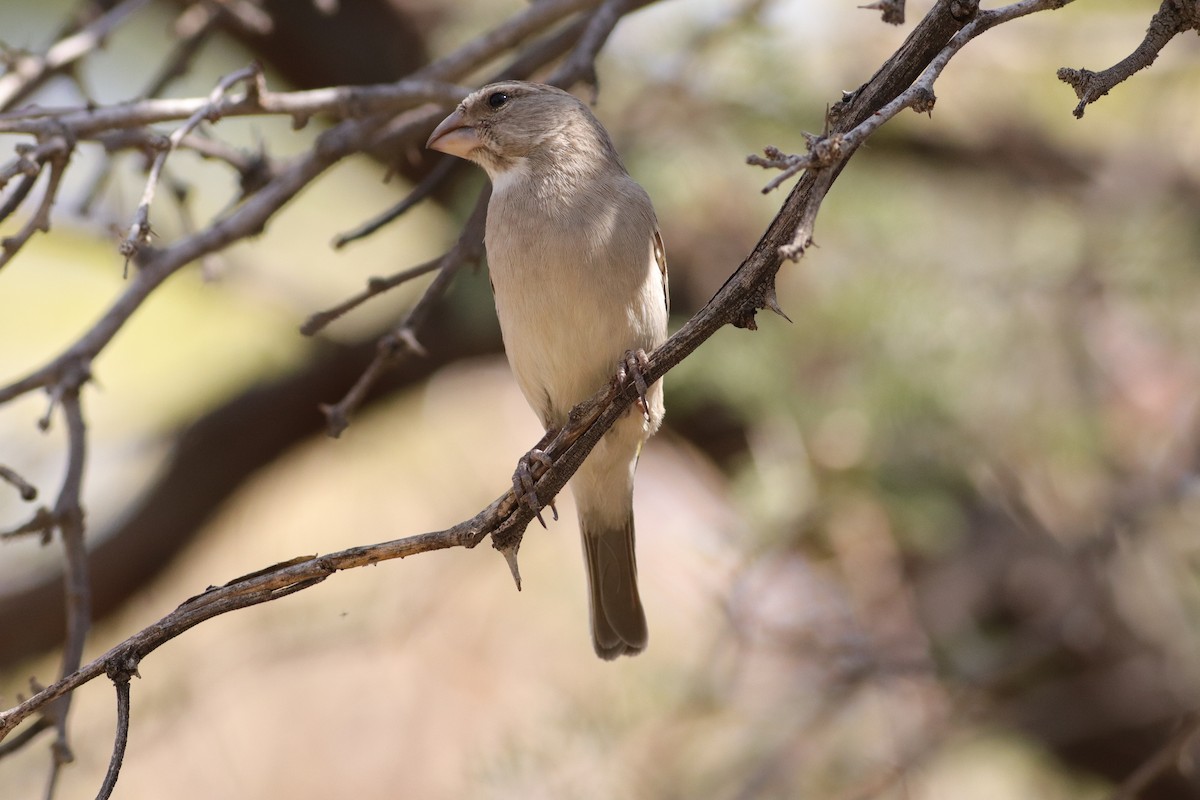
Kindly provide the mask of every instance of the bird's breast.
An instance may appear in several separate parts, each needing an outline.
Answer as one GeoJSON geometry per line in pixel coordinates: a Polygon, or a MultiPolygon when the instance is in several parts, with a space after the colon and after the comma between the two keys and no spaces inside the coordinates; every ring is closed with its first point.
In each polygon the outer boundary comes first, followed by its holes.
{"type": "Polygon", "coordinates": [[[651,276],[653,220],[652,210],[627,207],[618,200],[601,195],[563,200],[559,205],[530,201],[530,193],[515,194],[511,186],[493,195],[488,212],[486,246],[497,311],[510,364],[527,399],[547,426],[562,424],[570,407],[592,395],[612,376],[624,351],[639,348],[650,350],[665,339],[666,311],[661,287],[651,276]]]}

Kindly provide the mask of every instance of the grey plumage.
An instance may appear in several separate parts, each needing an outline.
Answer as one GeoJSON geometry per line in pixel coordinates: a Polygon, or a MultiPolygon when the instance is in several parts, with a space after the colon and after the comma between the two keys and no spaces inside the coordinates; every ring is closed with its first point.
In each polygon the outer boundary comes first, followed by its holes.
{"type": "MultiPolygon", "coordinates": [[[[521,81],[489,85],[472,94],[433,132],[429,146],[472,160],[486,170],[494,183],[486,227],[487,255],[506,352],[521,390],[547,429],[562,427],[571,408],[610,381],[626,351],[650,350],[665,341],[667,324],[666,267],[654,211],[646,192],[627,174],[606,131],[583,103],[562,90],[521,81]]],[[[597,445],[571,481],[577,504],[589,581],[593,639],[597,654],[606,659],[643,650],[647,640],[645,617],[637,587],[632,500],[634,470],[642,443],[658,429],[663,413],[661,381],[647,390],[645,418],[637,408],[621,418],[597,445]]]]}

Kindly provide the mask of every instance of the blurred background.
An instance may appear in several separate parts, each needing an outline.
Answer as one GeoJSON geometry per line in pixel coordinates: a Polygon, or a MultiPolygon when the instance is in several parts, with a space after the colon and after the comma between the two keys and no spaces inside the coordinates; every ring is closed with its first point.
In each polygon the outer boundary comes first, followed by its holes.
{"type": "MultiPolygon", "coordinates": [[[[1081,2],[999,27],[967,46],[939,80],[933,117],[906,113],[875,135],[839,178],[816,223],[816,247],[779,273],[779,298],[792,323],[764,314],[758,332],[724,329],[667,377],[667,424],[640,462],[637,493],[639,566],[652,637],[645,655],[608,664],[589,645],[581,561],[569,491],[558,499],[562,522],[530,529],[522,549],[522,593],[491,547],[441,552],[337,575],[298,595],[208,621],[147,657],[133,685],[133,728],[116,797],[229,798],[1071,798],[1199,796],[1200,580],[1200,40],[1173,40],[1155,64],[1074,118],[1075,94],[1053,76],[1059,66],[1107,68],[1138,45],[1156,1],[1081,2]]],[[[309,315],[358,291],[366,280],[436,256],[452,243],[483,178],[463,169],[449,189],[373,236],[336,251],[328,243],[401,199],[427,166],[416,151],[348,158],[295,199],[261,234],[171,278],[99,357],[85,403],[91,446],[85,489],[98,618],[84,658],[91,659],[209,586],[288,558],[447,527],[472,515],[506,488],[516,459],[541,436],[503,361],[485,271],[462,273],[423,338],[431,358],[400,370],[337,441],[323,436],[318,404],[341,397],[424,283],[388,292],[309,340],[297,328],[309,315]]],[[[623,18],[598,61],[598,114],[657,207],[668,252],[675,328],[705,303],[753,246],[784,198],[744,157],[768,144],[796,153],[842,91],[858,87],[894,51],[931,3],[910,1],[908,24],[892,28],[847,0],[666,0],[623,18]]],[[[262,30],[241,18],[218,26],[166,96],[206,96],[220,76],[261,58],[273,89],[392,81],[522,8],[512,1],[345,0],[262,4],[262,30]]],[[[90,147],[76,153],[50,231],[0,272],[0,383],[25,375],[74,341],[125,287],[117,248],[145,183],[143,159],[90,147]]],[[[28,538],[0,542],[0,707],[55,675],[62,624],[59,548],[28,538]]],[[[184,4],[158,0],[129,18],[100,51],[26,101],[53,106],[137,98],[171,51],[184,4]]],[[[169,243],[204,225],[237,198],[228,168],[182,153],[173,157],[153,215],[158,238],[169,243]]],[[[37,431],[46,400],[37,394],[0,407],[0,458],[53,498],[63,472],[63,426],[37,431]]],[[[114,725],[112,689],[101,679],[77,693],[71,727],[75,761],[62,775],[58,797],[93,797],[109,760],[114,725]]],[[[9,49],[42,51],[81,4],[46,0],[0,10],[0,38],[9,49]]],[[[226,119],[208,132],[241,148],[282,157],[307,149],[325,122],[294,132],[286,119],[226,119]]],[[[0,761],[0,797],[41,797],[52,735],[0,761]]],[[[27,520],[31,508],[0,486],[0,530],[27,520]]],[[[3,159],[20,138],[0,136],[3,159]]]]}

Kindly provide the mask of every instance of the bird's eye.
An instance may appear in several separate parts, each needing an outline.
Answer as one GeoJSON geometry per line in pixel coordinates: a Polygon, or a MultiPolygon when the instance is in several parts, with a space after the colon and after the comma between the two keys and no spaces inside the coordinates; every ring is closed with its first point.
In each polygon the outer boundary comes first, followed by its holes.
{"type": "Polygon", "coordinates": [[[488,104],[493,109],[498,109],[504,105],[509,100],[509,96],[502,92],[493,92],[488,98],[488,104]]]}

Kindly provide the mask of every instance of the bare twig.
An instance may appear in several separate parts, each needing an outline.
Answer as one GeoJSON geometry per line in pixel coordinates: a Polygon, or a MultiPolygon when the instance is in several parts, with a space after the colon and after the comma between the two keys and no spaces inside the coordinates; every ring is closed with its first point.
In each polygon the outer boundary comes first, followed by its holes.
{"type": "Polygon", "coordinates": [[[42,505],[34,513],[33,517],[21,524],[11,529],[4,531],[0,531],[0,540],[9,539],[33,533],[41,535],[43,545],[49,543],[56,523],[54,512],[42,505]]]}
{"type": "MultiPolygon", "coordinates": [[[[62,382],[57,388],[58,400],[67,424],[68,448],[66,476],[54,509],[55,521],[61,536],[64,555],[67,628],[60,670],[61,678],[74,673],[80,667],[86,637],[91,625],[91,593],[84,536],[84,515],[81,502],[82,488],[86,459],[87,435],[80,397],[81,389],[88,379],[87,369],[77,368],[64,375],[62,382]]],[[[44,712],[55,724],[56,738],[52,750],[51,776],[47,796],[52,796],[58,770],[73,759],[69,741],[67,725],[72,694],[56,699],[44,712]]]]}
{"type": "MultiPolygon", "coordinates": [[[[747,158],[749,164],[783,170],[782,175],[768,183],[763,192],[769,192],[793,175],[806,170],[817,176],[814,180],[825,185],[822,196],[833,179],[820,173],[837,174],[861,144],[881,126],[905,109],[911,108],[920,113],[931,113],[936,101],[933,85],[953,57],[970,41],[995,26],[1036,12],[1059,9],[1074,0],[1024,0],[992,10],[978,10],[976,0],[972,0],[975,4],[963,20],[964,24],[933,55],[912,83],[873,113],[849,125],[846,112],[862,95],[863,89],[848,95],[827,114],[825,133],[820,136],[804,133],[808,148],[808,153],[788,155],[774,147],[765,148],[765,158],[754,155],[747,158]]],[[[952,19],[957,6],[960,12],[967,2],[942,2],[928,15],[905,43],[902,50],[944,27],[938,11],[952,19]]],[[[799,258],[811,243],[817,207],[812,207],[812,213],[804,216],[791,242],[784,246],[783,255],[792,260],[799,258]]]]}
{"type": "Polygon", "coordinates": [[[1164,46],[1178,34],[1194,29],[1200,30],[1200,4],[1195,0],[1163,0],[1159,9],[1153,16],[1143,40],[1131,54],[1113,66],[1100,72],[1084,69],[1060,68],[1057,72],[1057,77],[1072,87],[1080,101],[1072,112],[1076,118],[1082,118],[1087,105],[1091,104],[1137,72],[1151,66],[1164,46]]]}
{"type": "Polygon", "coordinates": [[[224,4],[206,3],[192,3],[181,12],[174,25],[175,42],[167,58],[161,65],[142,93],[142,97],[156,97],[174,80],[186,74],[191,63],[209,36],[216,28],[224,9],[224,4]]]}
{"type": "Polygon", "coordinates": [[[5,220],[24,202],[40,175],[40,166],[31,164],[33,172],[24,174],[21,181],[0,206],[0,223],[5,220]]]}
{"type": "Polygon", "coordinates": [[[34,90],[49,76],[59,71],[101,46],[109,34],[130,16],[148,4],[150,0],[124,0],[77,32],[55,43],[42,55],[27,55],[14,59],[7,73],[0,77],[0,109],[8,108],[34,90]]]}
{"type": "MultiPolygon", "coordinates": [[[[600,0],[542,0],[506,22],[462,46],[458,51],[432,63],[418,72],[414,77],[432,80],[458,80],[535,34],[546,29],[579,10],[599,4],[600,0]]],[[[380,131],[374,146],[392,147],[414,136],[425,136],[443,115],[438,109],[430,109],[403,119],[398,118],[380,131]]],[[[530,72],[558,55],[562,50],[536,47],[538,59],[518,58],[521,65],[530,72]]],[[[525,77],[529,74],[505,70],[493,75],[494,80],[504,77],[525,77]]],[[[569,26],[572,30],[583,31],[587,25],[569,26]]],[[[567,44],[556,37],[552,41],[556,44],[567,44]]]]}
{"type": "Polygon", "coordinates": [[[128,739],[130,717],[131,695],[130,681],[132,677],[137,676],[137,661],[129,658],[124,664],[115,659],[107,665],[106,671],[114,685],[117,697],[117,725],[113,750],[107,772],[97,796],[97,800],[108,800],[115,788],[123,761],[128,739]]]}
{"type": "Polygon", "coordinates": [[[44,164],[52,158],[65,154],[69,149],[69,145],[65,137],[55,136],[35,146],[25,145],[18,145],[16,149],[16,157],[0,169],[0,189],[4,188],[10,180],[18,175],[35,178],[39,175],[44,164]]]}
{"type": "MultiPolygon", "coordinates": [[[[191,63],[210,34],[215,30],[224,6],[210,3],[194,3],[183,10],[175,24],[175,44],[167,58],[142,93],[142,97],[156,97],[174,80],[186,73],[191,63]]],[[[78,205],[80,215],[87,215],[109,179],[115,163],[114,159],[105,159],[91,180],[78,205]]],[[[115,135],[101,140],[109,154],[128,145],[119,134],[135,131],[122,131],[115,135]]],[[[144,140],[153,135],[156,139],[164,139],[161,135],[138,130],[144,140]]],[[[186,137],[178,146],[186,148],[191,137],[186,137]]]]}
{"type": "Polygon", "coordinates": [[[446,156],[398,203],[384,213],[353,230],[339,235],[334,239],[333,248],[339,249],[350,243],[366,237],[393,221],[430,196],[458,167],[463,162],[459,159],[446,156]]]}
{"type": "Polygon", "coordinates": [[[415,74],[413,78],[433,80],[458,80],[529,37],[571,14],[599,5],[600,0],[542,0],[463,46],[451,54],[433,62],[415,74]]]}
{"type": "MultiPolygon", "coordinates": [[[[57,136],[38,149],[45,149],[45,155],[38,156],[49,166],[47,183],[37,209],[15,235],[0,240],[0,268],[6,265],[37,232],[48,232],[50,228],[50,211],[55,201],[72,147],[71,143],[65,136],[57,136]]],[[[18,196],[22,187],[18,187],[18,196]]]]}
{"type": "Polygon", "coordinates": [[[443,81],[409,78],[390,84],[331,88],[289,92],[258,91],[232,97],[226,96],[214,105],[210,98],[151,98],[95,108],[32,108],[0,114],[0,133],[18,133],[43,135],[65,129],[78,139],[90,139],[109,131],[188,119],[199,111],[207,111],[219,118],[250,116],[292,116],[298,128],[313,116],[325,114],[340,118],[365,117],[372,114],[399,112],[427,102],[437,103],[443,106],[456,104],[467,93],[466,89],[443,81]]]}
{"type": "MultiPolygon", "coordinates": [[[[328,435],[336,438],[348,427],[350,416],[361,404],[370,389],[384,372],[403,358],[425,353],[416,335],[430,309],[445,292],[460,268],[465,264],[478,262],[483,254],[483,233],[490,187],[481,191],[474,210],[454,246],[439,259],[420,265],[393,278],[402,282],[422,272],[438,270],[437,276],[395,329],[380,339],[377,345],[375,357],[344,397],[335,404],[321,406],[326,417],[328,435]]],[[[348,301],[355,304],[379,293],[368,286],[367,292],[348,301]]],[[[309,331],[320,315],[316,315],[305,326],[305,332],[309,331]]],[[[326,315],[339,311],[333,309],[322,314],[326,315]]],[[[328,324],[327,318],[319,324],[328,324]]]]}
{"type": "Polygon", "coordinates": [[[4,465],[0,465],[0,480],[8,483],[18,490],[22,500],[29,502],[35,500],[38,494],[37,489],[14,470],[4,465]]]}
{"type": "Polygon", "coordinates": [[[302,188],[343,157],[365,148],[379,120],[349,120],[323,133],[313,149],[297,157],[249,199],[205,230],[162,250],[153,252],[134,275],[125,291],[90,329],[65,351],[44,366],[0,389],[0,403],[53,383],[71,365],[80,361],[88,362],[103,349],[131,315],[160,284],[182,267],[237,240],[259,231],[269,218],[302,188]]]}
{"type": "Polygon", "coordinates": [[[204,121],[215,122],[219,117],[216,108],[229,91],[239,83],[261,78],[261,68],[257,63],[230,74],[221,79],[208,97],[208,103],[196,111],[178,128],[169,136],[165,148],[161,149],[152,164],[143,194],[128,233],[118,249],[127,261],[135,256],[141,246],[149,242],[151,231],[149,220],[149,212],[166,159],[187,135],[204,121]]]}
{"type": "Polygon", "coordinates": [[[368,280],[367,286],[364,290],[339,304],[328,309],[315,313],[301,326],[300,331],[304,336],[313,336],[334,321],[373,297],[437,269],[441,266],[447,256],[443,255],[399,272],[385,278],[374,277],[368,280]]]}
{"type": "Polygon", "coordinates": [[[0,760],[13,753],[35,740],[40,733],[53,728],[53,723],[45,716],[39,716],[35,721],[7,740],[0,743],[0,760]]]}
{"type": "Polygon", "coordinates": [[[622,16],[632,10],[633,4],[632,0],[605,0],[601,6],[591,15],[576,45],[566,60],[552,73],[546,82],[555,85],[572,84],[581,80],[592,88],[592,102],[594,103],[599,90],[599,85],[595,67],[595,61],[598,54],[622,16]]]}

